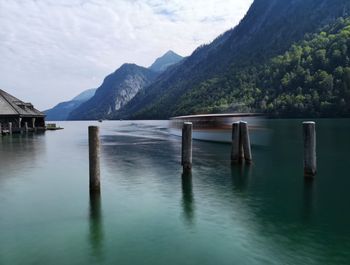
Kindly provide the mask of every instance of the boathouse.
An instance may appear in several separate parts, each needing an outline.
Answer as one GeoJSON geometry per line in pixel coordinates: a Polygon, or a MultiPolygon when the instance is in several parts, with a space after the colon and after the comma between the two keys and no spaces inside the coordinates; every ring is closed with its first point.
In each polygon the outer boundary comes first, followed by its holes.
{"type": "Polygon", "coordinates": [[[30,103],[26,103],[0,89],[0,132],[20,132],[26,130],[45,130],[45,114],[34,108],[34,106],[30,103]]]}

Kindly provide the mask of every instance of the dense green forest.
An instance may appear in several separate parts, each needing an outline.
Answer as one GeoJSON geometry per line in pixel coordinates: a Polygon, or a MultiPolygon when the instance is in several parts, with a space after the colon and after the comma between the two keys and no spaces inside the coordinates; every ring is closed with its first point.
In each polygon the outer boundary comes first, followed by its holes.
{"type": "Polygon", "coordinates": [[[309,116],[316,117],[329,117],[350,116],[350,18],[341,18],[315,34],[307,35],[304,40],[294,45],[282,55],[274,58],[262,66],[257,63],[243,67],[232,67],[224,77],[210,79],[201,83],[182,96],[175,113],[180,114],[185,112],[194,113],[201,113],[235,111],[252,111],[269,113],[276,116],[293,117],[309,116]]]}
{"type": "Polygon", "coordinates": [[[212,43],[198,47],[192,54],[175,67],[163,73],[149,86],[143,89],[126,105],[109,118],[122,119],[165,119],[173,116],[206,113],[251,111],[269,113],[276,116],[291,117],[304,117],[349,116],[347,89],[348,61],[348,41],[347,28],[350,21],[346,18],[350,12],[350,0],[255,0],[240,24],[216,38],[212,43]]]}

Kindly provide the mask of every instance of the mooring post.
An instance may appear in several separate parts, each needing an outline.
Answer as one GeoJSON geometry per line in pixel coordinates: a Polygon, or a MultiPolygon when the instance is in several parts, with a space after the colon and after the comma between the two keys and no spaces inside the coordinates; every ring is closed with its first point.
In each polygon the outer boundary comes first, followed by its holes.
{"type": "Polygon", "coordinates": [[[12,135],[12,122],[9,122],[8,124],[9,130],[9,134],[12,135]]]}
{"type": "Polygon", "coordinates": [[[33,131],[36,131],[36,127],[35,124],[36,118],[32,118],[32,125],[33,131]]]}
{"type": "Polygon", "coordinates": [[[231,156],[231,160],[232,164],[237,164],[242,163],[243,157],[242,145],[240,129],[240,122],[236,122],[232,124],[232,139],[231,156]]]}
{"type": "Polygon", "coordinates": [[[193,126],[191,122],[186,122],[183,124],[182,133],[182,158],[181,163],[183,167],[183,171],[188,171],[192,169],[192,134],[193,126]]]}
{"type": "Polygon", "coordinates": [[[24,124],[25,132],[28,133],[28,122],[25,122],[24,124]]]}
{"type": "Polygon", "coordinates": [[[89,144],[89,164],[90,186],[90,193],[99,193],[100,191],[100,152],[99,131],[99,127],[95,126],[89,126],[88,130],[89,144]]]}
{"type": "Polygon", "coordinates": [[[304,150],[304,176],[307,177],[313,177],[316,175],[317,171],[316,149],[316,126],[315,122],[307,121],[308,122],[303,122],[303,128],[304,150]]]}
{"type": "Polygon", "coordinates": [[[246,163],[251,164],[252,162],[252,156],[250,138],[249,134],[248,123],[241,120],[240,125],[241,139],[243,147],[244,156],[246,163]]]}

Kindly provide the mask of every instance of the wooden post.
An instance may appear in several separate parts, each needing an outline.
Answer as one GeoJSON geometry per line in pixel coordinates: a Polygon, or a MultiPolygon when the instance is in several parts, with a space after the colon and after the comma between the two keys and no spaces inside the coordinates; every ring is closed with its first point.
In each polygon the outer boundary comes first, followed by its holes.
{"type": "Polygon", "coordinates": [[[8,124],[9,130],[9,134],[12,135],[12,122],[9,122],[8,124]]]}
{"type": "Polygon", "coordinates": [[[28,134],[28,122],[25,122],[24,126],[26,134],[27,132],[28,134]]]}
{"type": "Polygon", "coordinates": [[[88,130],[89,142],[89,169],[90,181],[89,179],[90,185],[90,193],[99,193],[100,191],[100,153],[99,132],[99,127],[95,126],[89,126],[88,130]]]}
{"type": "Polygon", "coordinates": [[[32,118],[32,125],[33,131],[36,131],[35,124],[36,118],[32,118]]]}
{"type": "Polygon", "coordinates": [[[309,121],[307,122],[303,122],[303,128],[304,150],[304,176],[307,177],[313,177],[316,175],[317,171],[316,149],[316,127],[315,122],[311,122],[309,121]]]}
{"type": "Polygon", "coordinates": [[[192,132],[193,126],[191,122],[186,122],[183,124],[182,133],[182,158],[181,163],[183,167],[183,171],[187,171],[191,170],[192,166],[192,132]]]}
{"type": "Polygon", "coordinates": [[[2,124],[0,122],[0,136],[2,136],[2,124]]]}
{"type": "Polygon", "coordinates": [[[236,122],[232,124],[232,139],[231,156],[231,160],[232,164],[237,164],[242,163],[243,159],[242,143],[241,139],[240,126],[240,122],[236,122]]]}
{"type": "Polygon", "coordinates": [[[250,140],[249,131],[247,122],[241,121],[240,124],[241,139],[243,147],[244,156],[246,163],[251,164],[252,162],[252,156],[250,140]]]}

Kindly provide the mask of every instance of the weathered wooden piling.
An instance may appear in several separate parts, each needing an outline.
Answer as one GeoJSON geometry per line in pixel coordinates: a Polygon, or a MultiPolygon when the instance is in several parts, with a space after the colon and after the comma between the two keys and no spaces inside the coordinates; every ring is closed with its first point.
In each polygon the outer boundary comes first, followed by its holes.
{"type": "Polygon", "coordinates": [[[252,156],[250,138],[249,133],[248,124],[247,122],[241,121],[240,124],[240,134],[243,147],[244,156],[246,163],[251,164],[252,162],[252,156]]]}
{"type": "Polygon", "coordinates": [[[242,162],[243,160],[243,151],[241,138],[240,127],[240,122],[236,122],[232,124],[232,139],[231,156],[231,160],[232,164],[238,164],[242,162]]]}
{"type": "Polygon", "coordinates": [[[99,131],[99,127],[95,126],[89,126],[88,130],[89,144],[89,165],[90,187],[90,193],[99,193],[100,191],[100,150],[99,131]]]}
{"type": "Polygon", "coordinates": [[[191,122],[186,122],[183,124],[182,133],[182,158],[181,163],[183,167],[183,171],[188,171],[192,169],[192,134],[193,126],[191,122]]]}
{"type": "Polygon", "coordinates": [[[0,136],[2,136],[2,124],[0,122],[0,136]]]}
{"type": "Polygon", "coordinates": [[[316,148],[316,126],[315,122],[307,121],[308,122],[303,122],[303,129],[304,151],[304,176],[308,178],[311,177],[311,178],[315,176],[317,172],[316,148]]]}
{"type": "Polygon", "coordinates": [[[28,122],[25,122],[24,125],[24,129],[27,134],[28,132],[28,122]]]}
{"type": "Polygon", "coordinates": [[[248,123],[243,121],[239,121],[232,124],[232,137],[231,158],[231,163],[234,164],[242,164],[244,159],[248,165],[252,163],[252,156],[250,140],[249,132],[248,127],[248,123]]]}
{"type": "Polygon", "coordinates": [[[32,118],[32,127],[34,131],[36,128],[35,123],[36,119],[34,118],[32,118]]]}
{"type": "Polygon", "coordinates": [[[12,122],[9,122],[8,124],[9,134],[12,135],[12,122]]]}

